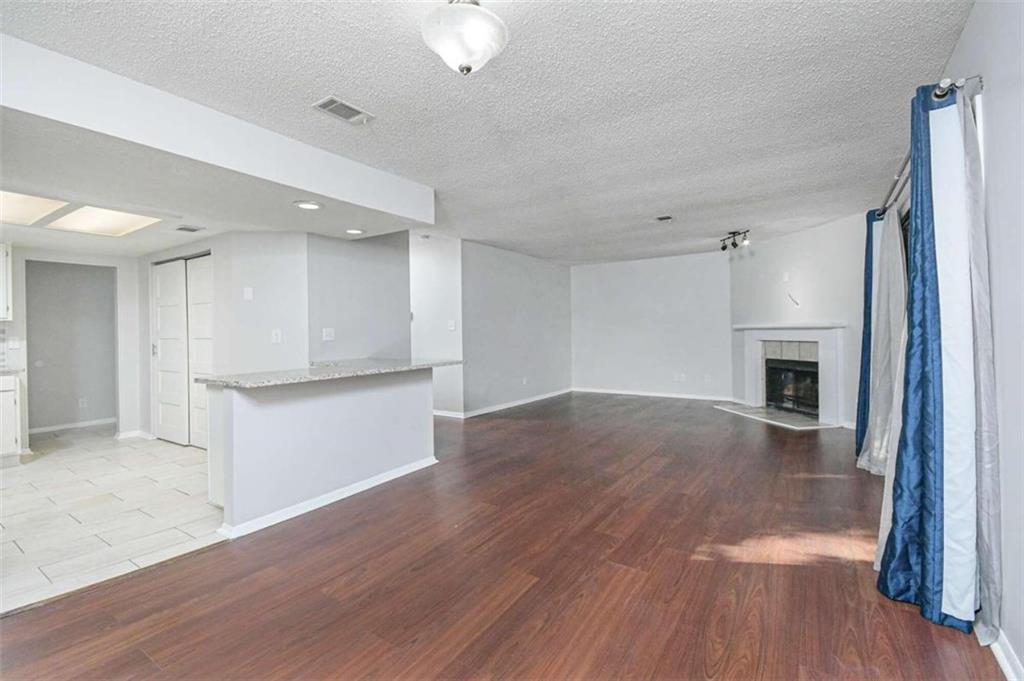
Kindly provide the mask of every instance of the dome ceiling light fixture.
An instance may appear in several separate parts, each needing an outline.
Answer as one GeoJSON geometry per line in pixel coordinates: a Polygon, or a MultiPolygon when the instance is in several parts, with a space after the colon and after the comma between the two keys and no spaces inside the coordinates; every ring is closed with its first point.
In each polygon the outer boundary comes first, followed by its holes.
{"type": "Polygon", "coordinates": [[[465,76],[480,70],[489,60],[501,53],[509,40],[509,32],[503,21],[495,13],[480,6],[478,0],[449,0],[447,4],[438,7],[430,12],[423,21],[421,32],[424,41],[431,50],[438,54],[449,67],[465,76]]]}

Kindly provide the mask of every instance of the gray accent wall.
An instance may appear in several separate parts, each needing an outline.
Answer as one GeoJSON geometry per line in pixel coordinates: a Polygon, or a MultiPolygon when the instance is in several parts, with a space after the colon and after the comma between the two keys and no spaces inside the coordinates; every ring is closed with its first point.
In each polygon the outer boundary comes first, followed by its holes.
{"type": "Polygon", "coordinates": [[[410,355],[410,304],[409,243],[407,231],[356,240],[309,235],[309,359],[313,361],[365,357],[406,357],[410,355]],[[323,340],[323,328],[334,328],[335,340],[323,340]]]}
{"type": "Polygon", "coordinates": [[[465,411],[470,412],[558,391],[568,390],[571,386],[570,269],[566,266],[465,240],[462,246],[463,353],[464,393],[465,411]]]}
{"type": "Polygon", "coordinates": [[[699,254],[572,267],[572,351],[573,383],[575,388],[727,399],[732,393],[732,378],[729,260],[718,251],[711,254],[699,254]]]}
{"type": "Polygon", "coordinates": [[[117,418],[117,282],[116,268],[29,260],[25,264],[25,280],[27,340],[29,429],[35,429],[117,418]]]}

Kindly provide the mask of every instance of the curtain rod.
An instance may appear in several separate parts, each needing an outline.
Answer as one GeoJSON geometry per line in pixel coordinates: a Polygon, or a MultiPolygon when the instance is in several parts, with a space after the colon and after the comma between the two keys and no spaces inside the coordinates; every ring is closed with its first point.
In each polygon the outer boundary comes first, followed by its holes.
{"type": "MultiPolygon", "coordinates": [[[[911,152],[909,148],[899,167],[899,169],[884,196],[878,214],[883,215],[897,199],[909,179],[908,170],[911,157],[911,152]]],[[[933,92],[933,98],[940,99],[945,98],[952,89],[962,89],[969,81],[978,81],[978,91],[982,91],[984,82],[981,75],[975,75],[967,78],[962,78],[954,81],[946,77],[940,81],[933,92]]]]}

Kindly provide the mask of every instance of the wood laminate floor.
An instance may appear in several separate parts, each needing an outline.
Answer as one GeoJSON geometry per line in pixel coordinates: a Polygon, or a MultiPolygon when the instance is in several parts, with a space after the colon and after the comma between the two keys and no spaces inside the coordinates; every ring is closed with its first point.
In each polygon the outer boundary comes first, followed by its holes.
{"type": "Polygon", "coordinates": [[[342,678],[616,679],[999,679],[994,657],[971,637],[925,622],[913,607],[888,601],[875,591],[872,562],[882,481],[854,468],[850,430],[793,432],[717,410],[709,402],[575,393],[469,421],[437,419],[437,452],[440,464],[272,528],[96,587],[0,620],[3,678],[311,679],[342,678]]]}

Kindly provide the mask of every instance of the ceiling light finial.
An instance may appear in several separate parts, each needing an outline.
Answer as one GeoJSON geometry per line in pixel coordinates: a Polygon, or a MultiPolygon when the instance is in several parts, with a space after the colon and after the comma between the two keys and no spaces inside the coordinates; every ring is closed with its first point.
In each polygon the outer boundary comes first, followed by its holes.
{"type": "Polygon", "coordinates": [[[505,47],[509,38],[509,32],[502,19],[489,10],[479,6],[479,0],[449,0],[448,4],[436,8],[426,16],[422,25],[421,34],[428,47],[440,56],[449,67],[463,75],[467,75],[482,68],[490,59],[498,55],[505,47]]]}

